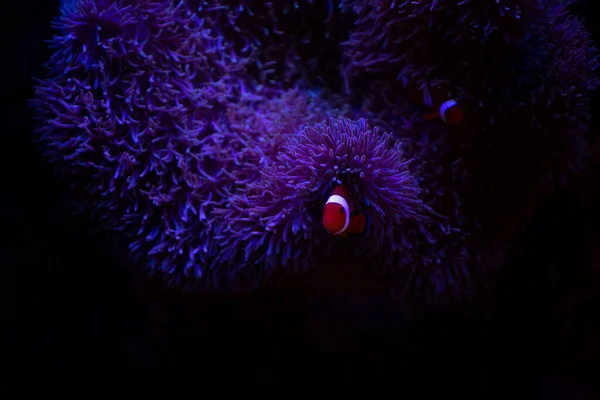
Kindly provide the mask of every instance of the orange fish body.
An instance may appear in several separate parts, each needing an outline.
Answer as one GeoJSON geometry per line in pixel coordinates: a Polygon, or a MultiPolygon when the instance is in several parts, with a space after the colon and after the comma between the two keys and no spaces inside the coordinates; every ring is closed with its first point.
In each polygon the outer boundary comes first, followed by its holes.
{"type": "Polygon", "coordinates": [[[424,119],[431,120],[439,118],[447,124],[457,124],[463,121],[464,115],[462,108],[455,99],[448,99],[438,91],[431,91],[426,87],[422,90],[415,85],[409,85],[407,88],[407,92],[409,99],[417,103],[420,103],[432,108],[436,111],[423,116],[424,119]]]}
{"type": "Polygon", "coordinates": [[[323,209],[323,225],[327,232],[335,236],[340,236],[347,238],[349,234],[360,234],[364,232],[366,228],[366,216],[363,214],[352,215],[351,202],[350,196],[348,190],[342,185],[338,185],[332,191],[323,209]]]}

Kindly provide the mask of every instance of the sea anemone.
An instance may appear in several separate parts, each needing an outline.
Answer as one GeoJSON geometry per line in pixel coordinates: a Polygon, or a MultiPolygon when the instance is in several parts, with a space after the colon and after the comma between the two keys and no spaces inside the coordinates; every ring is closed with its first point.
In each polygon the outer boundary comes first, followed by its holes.
{"type": "MultiPolygon", "coordinates": [[[[447,158],[446,163],[460,163],[455,176],[447,182],[463,199],[465,217],[473,219],[486,230],[490,240],[508,241],[543,195],[557,185],[566,184],[572,173],[581,169],[586,153],[585,133],[589,118],[588,105],[590,92],[598,87],[599,82],[595,72],[598,65],[597,53],[581,23],[567,12],[570,1],[547,0],[493,1],[426,0],[418,2],[347,2],[360,16],[346,46],[344,71],[348,90],[374,113],[394,113],[394,109],[409,101],[405,88],[409,84],[437,88],[460,102],[465,110],[465,122],[456,126],[445,126],[439,134],[447,137],[444,146],[438,149],[439,156],[447,158]]],[[[416,104],[413,109],[415,113],[425,113],[416,104]]],[[[430,128],[422,127],[420,131],[429,136],[430,128]]],[[[438,121],[423,125],[444,125],[438,121]]]]}
{"type": "Polygon", "coordinates": [[[346,6],[357,12],[359,16],[349,39],[346,43],[346,60],[345,73],[348,79],[362,75],[360,71],[382,74],[391,81],[397,80],[404,84],[411,82],[421,84],[425,82],[441,86],[451,84],[454,88],[463,86],[463,81],[471,81],[481,73],[493,79],[509,59],[508,52],[547,21],[547,12],[542,0],[483,1],[461,0],[426,0],[409,2],[383,1],[367,1],[346,1],[346,6]]]}
{"type": "Polygon", "coordinates": [[[569,1],[549,0],[490,1],[426,0],[417,2],[349,2],[360,15],[355,28],[346,44],[344,73],[347,80],[347,90],[359,96],[370,96],[373,92],[380,93],[384,87],[405,101],[403,88],[409,84],[438,88],[464,103],[469,123],[455,135],[480,150],[490,146],[490,138],[517,147],[529,142],[544,146],[548,136],[558,138],[562,142],[551,156],[556,159],[562,150],[565,154],[563,163],[545,162],[556,170],[548,178],[548,184],[563,181],[566,174],[581,165],[582,154],[580,138],[588,119],[587,106],[589,92],[599,86],[595,73],[598,63],[597,52],[581,23],[568,13],[569,1]],[[514,139],[506,135],[515,131],[514,139]]]}
{"type": "Polygon", "coordinates": [[[132,254],[140,257],[145,265],[175,282],[190,280],[202,287],[237,291],[254,288],[276,275],[303,272],[322,264],[332,254],[384,282],[388,288],[435,303],[471,295],[503,261],[504,242],[527,206],[535,203],[542,192],[580,166],[585,148],[582,134],[587,122],[587,92],[597,86],[595,51],[579,22],[570,17],[562,1],[476,1],[369,2],[313,2],[194,1],[72,0],[64,1],[47,78],[37,81],[34,105],[39,123],[38,136],[48,158],[84,201],[84,211],[94,214],[128,238],[132,254]],[[370,224],[365,236],[343,240],[329,236],[320,223],[322,207],[328,192],[338,182],[347,185],[370,224]],[[466,108],[466,123],[451,127],[419,118],[420,108],[409,101],[403,87],[411,82],[449,89],[466,108]],[[334,95],[344,77],[349,96],[334,95]],[[343,75],[337,72],[344,51],[343,75]]]}
{"type": "MultiPolygon", "coordinates": [[[[458,233],[457,202],[449,190],[438,188],[428,172],[436,165],[432,153],[426,163],[423,155],[437,146],[426,140],[398,142],[391,133],[381,134],[364,121],[335,120],[322,124],[328,117],[364,114],[381,123],[386,118],[350,109],[336,98],[302,87],[286,89],[280,83],[266,84],[253,74],[259,46],[239,47],[238,39],[227,40],[227,27],[214,21],[220,19],[220,8],[209,10],[216,18],[200,18],[186,3],[83,0],[64,4],[62,17],[55,24],[60,33],[51,42],[56,51],[48,64],[50,75],[37,83],[33,105],[40,123],[37,133],[48,157],[84,201],[84,209],[104,220],[110,228],[123,232],[129,238],[132,255],[140,256],[151,271],[161,271],[167,279],[178,282],[188,278],[213,286],[232,287],[232,282],[254,268],[253,281],[275,269],[304,271],[335,245],[318,225],[322,196],[334,179],[350,184],[372,222],[368,239],[354,244],[352,254],[375,274],[408,278],[400,280],[403,287],[430,287],[423,295],[441,297],[451,291],[464,292],[465,286],[457,283],[468,274],[449,267],[440,278],[439,264],[464,265],[464,234],[458,233]],[[440,215],[448,210],[451,217],[440,215]]],[[[398,286],[398,279],[390,279],[391,286],[398,286]]]]}
{"type": "Polygon", "coordinates": [[[63,7],[63,14],[54,26],[60,31],[50,44],[57,50],[48,63],[49,76],[38,83],[33,104],[41,124],[37,133],[49,159],[86,200],[87,208],[103,219],[114,229],[133,233],[146,240],[132,242],[133,253],[149,252],[150,266],[176,276],[182,271],[179,262],[162,262],[163,258],[202,260],[209,245],[208,224],[211,204],[224,200],[234,184],[235,177],[221,172],[231,161],[230,151],[222,146],[222,129],[230,102],[250,101],[243,73],[247,60],[219,35],[209,19],[201,19],[182,5],[166,1],[116,2],[85,0],[63,7]]]}
{"type": "Polygon", "coordinates": [[[217,24],[222,35],[239,50],[252,48],[254,63],[248,72],[261,83],[288,88],[293,87],[298,80],[309,81],[319,86],[326,86],[337,90],[343,85],[339,70],[342,53],[341,42],[347,39],[357,15],[331,0],[323,1],[301,0],[271,2],[259,0],[225,2],[218,0],[187,0],[188,6],[203,16],[209,18],[217,24]]]}
{"type": "MultiPolygon", "coordinates": [[[[409,160],[404,160],[399,144],[395,144],[390,134],[380,134],[376,128],[373,132],[364,121],[331,120],[327,123],[307,126],[298,133],[294,132],[287,137],[287,142],[282,148],[273,164],[262,173],[260,179],[251,183],[232,198],[226,208],[216,210],[228,225],[223,231],[220,262],[237,262],[241,266],[256,263],[271,269],[279,266],[298,271],[306,270],[312,264],[314,251],[324,239],[328,236],[320,224],[320,216],[324,198],[323,194],[335,184],[345,184],[352,188],[354,196],[363,200],[362,206],[372,208],[372,216],[382,223],[385,215],[390,215],[390,220],[407,222],[418,219],[422,207],[418,198],[419,192],[408,169],[409,160]]],[[[382,238],[385,234],[384,224],[376,223],[372,235],[379,239],[375,249],[381,247],[382,238]]]]}
{"type": "Polygon", "coordinates": [[[226,205],[230,196],[254,180],[277,154],[283,132],[294,132],[304,124],[323,121],[330,115],[344,112],[321,99],[318,92],[262,86],[252,79],[246,69],[255,59],[251,58],[252,48],[240,49],[220,35],[220,25],[189,10],[184,3],[162,2],[109,2],[84,0],[76,3],[64,3],[62,16],[55,25],[61,33],[51,42],[56,51],[48,64],[51,74],[36,85],[36,97],[32,103],[41,123],[37,133],[50,160],[85,201],[83,209],[96,215],[113,228],[130,237],[132,255],[142,255],[150,270],[163,272],[168,279],[179,281],[186,277],[201,277],[210,263],[218,224],[212,214],[212,208],[226,205]]]}
{"type": "Polygon", "coordinates": [[[426,172],[424,158],[413,158],[406,150],[414,151],[416,156],[422,156],[423,147],[415,143],[406,145],[389,133],[382,133],[377,127],[371,128],[365,120],[331,119],[327,122],[306,126],[298,132],[286,136],[286,142],[272,164],[262,172],[260,178],[232,196],[225,208],[216,208],[214,212],[225,223],[218,235],[220,250],[215,262],[219,267],[217,280],[229,283],[236,280],[245,289],[261,283],[265,277],[279,270],[292,273],[302,272],[327,260],[331,253],[352,263],[353,268],[364,268],[371,276],[388,278],[388,288],[426,297],[430,301],[451,298],[455,289],[463,295],[470,290],[470,274],[465,269],[467,258],[464,236],[454,215],[442,216],[431,207],[441,207],[445,193],[440,187],[433,193],[421,188],[422,183],[428,190],[436,186],[425,175],[416,178],[414,172],[426,172]],[[322,228],[320,217],[327,194],[336,184],[343,184],[350,188],[358,209],[371,220],[368,236],[339,241],[322,228]]]}

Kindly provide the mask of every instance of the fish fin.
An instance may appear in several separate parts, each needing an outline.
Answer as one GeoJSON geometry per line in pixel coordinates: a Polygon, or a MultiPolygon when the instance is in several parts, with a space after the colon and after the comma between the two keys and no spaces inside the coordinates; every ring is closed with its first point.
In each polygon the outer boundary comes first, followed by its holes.
{"type": "Polygon", "coordinates": [[[350,224],[348,228],[348,232],[354,234],[360,234],[364,232],[366,227],[366,216],[363,214],[357,214],[351,218],[350,224]]]}
{"type": "Polygon", "coordinates": [[[439,111],[437,111],[432,113],[424,115],[423,118],[423,119],[428,120],[433,120],[441,117],[439,111]]]}

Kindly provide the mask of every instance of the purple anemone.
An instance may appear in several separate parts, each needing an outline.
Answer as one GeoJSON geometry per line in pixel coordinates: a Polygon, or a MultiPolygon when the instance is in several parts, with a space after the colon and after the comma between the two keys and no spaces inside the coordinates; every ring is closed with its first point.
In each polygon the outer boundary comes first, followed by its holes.
{"type": "Polygon", "coordinates": [[[341,42],[346,40],[356,18],[355,14],[340,6],[339,1],[315,1],[311,0],[269,1],[258,0],[226,2],[218,0],[187,0],[189,7],[204,16],[210,17],[218,25],[224,37],[236,45],[237,49],[253,49],[254,64],[249,70],[250,74],[261,83],[275,86],[292,87],[299,80],[309,81],[320,86],[339,88],[343,84],[338,70],[342,54],[341,42]]]}
{"type": "Polygon", "coordinates": [[[284,132],[294,132],[305,124],[323,121],[332,114],[343,113],[320,98],[318,93],[258,84],[247,70],[256,63],[257,46],[237,35],[247,46],[225,38],[224,32],[235,24],[234,13],[222,24],[223,7],[187,3],[167,1],[83,1],[65,3],[62,15],[55,24],[60,33],[50,43],[56,50],[48,64],[50,74],[36,86],[36,97],[32,102],[41,125],[37,132],[49,159],[84,200],[83,210],[91,212],[128,237],[132,254],[141,257],[152,271],[162,271],[169,280],[203,277],[212,263],[216,237],[220,224],[213,214],[213,208],[227,206],[230,196],[257,178],[261,169],[267,167],[278,151],[284,132]],[[205,9],[203,15],[192,10],[203,5],[205,9]]]}
{"type": "MultiPolygon", "coordinates": [[[[392,113],[410,103],[405,87],[409,84],[436,89],[461,103],[466,119],[461,125],[449,126],[440,121],[422,122],[418,131],[427,136],[435,128],[445,144],[436,151],[436,155],[446,159],[438,165],[459,165],[453,177],[442,181],[455,190],[462,199],[465,217],[474,221],[488,233],[477,234],[495,241],[509,241],[542,196],[555,186],[565,184],[572,173],[582,169],[587,149],[585,136],[589,119],[589,93],[600,85],[596,72],[598,61],[597,52],[581,22],[569,13],[570,1],[550,0],[477,1],[450,0],[425,0],[417,2],[359,1],[346,3],[360,16],[346,46],[344,70],[348,91],[361,100],[364,107],[376,114],[392,113]]],[[[429,111],[415,103],[411,113],[423,115],[429,111]]]]}
{"type": "MultiPolygon", "coordinates": [[[[216,262],[221,279],[228,283],[238,274],[244,288],[255,287],[266,276],[278,271],[300,272],[326,261],[333,253],[337,259],[344,257],[356,268],[365,268],[371,275],[389,278],[388,287],[404,291],[412,291],[431,300],[451,297],[453,290],[469,291],[470,277],[465,267],[468,257],[463,234],[458,227],[460,223],[454,216],[457,210],[452,209],[452,216],[442,216],[431,207],[441,205],[441,201],[430,201],[429,189],[434,187],[428,178],[414,176],[415,172],[425,172],[424,160],[405,153],[407,149],[417,152],[423,149],[415,143],[407,146],[392,135],[370,127],[365,120],[331,119],[327,122],[306,126],[297,133],[290,134],[272,164],[262,172],[260,178],[232,196],[225,208],[216,208],[215,213],[225,224],[218,234],[220,249],[216,262]],[[330,236],[321,225],[322,208],[329,191],[337,184],[347,185],[358,204],[358,209],[370,219],[370,227],[364,237],[352,237],[346,241],[330,236]],[[429,185],[422,191],[420,184],[429,185]]],[[[443,190],[437,189],[434,197],[444,198],[443,190]]]]}
{"type": "Polygon", "coordinates": [[[131,253],[172,281],[190,280],[204,287],[246,291],[276,275],[315,269],[332,255],[381,279],[389,288],[439,303],[472,294],[503,261],[505,247],[524,214],[546,190],[582,165],[589,91],[598,86],[596,53],[579,21],[571,17],[564,1],[544,0],[377,2],[373,1],[281,2],[195,0],[73,0],[64,2],[46,78],[37,82],[34,105],[39,123],[38,136],[48,158],[84,201],[85,209],[128,237],[131,253]],[[347,185],[371,223],[365,236],[342,240],[329,236],[321,226],[321,210],[329,189],[340,182],[347,185]],[[419,118],[424,109],[409,100],[404,89],[408,83],[440,89],[454,96],[465,109],[466,122],[455,127],[419,118]],[[349,96],[338,95],[344,79],[349,96]]]}
{"type": "Polygon", "coordinates": [[[232,44],[224,40],[211,20],[190,11],[184,4],[167,1],[99,1],[83,0],[63,9],[63,14],[55,24],[60,33],[50,43],[56,50],[48,64],[49,75],[36,86],[36,97],[32,102],[41,123],[37,133],[49,159],[86,201],[89,208],[113,228],[137,236],[130,247],[136,254],[148,254],[150,266],[175,277],[194,272],[190,265],[204,262],[211,245],[209,232],[211,207],[227,199],[228,193],[235,188],[235,176],[226,172],[234,162],[232,150],[226,145],[230,104],[242,105],[273,95],[273,91],[262,90],[261,95],[251,94],[254,83],[244,75],[250,49],[237,53],[232,44]]]}

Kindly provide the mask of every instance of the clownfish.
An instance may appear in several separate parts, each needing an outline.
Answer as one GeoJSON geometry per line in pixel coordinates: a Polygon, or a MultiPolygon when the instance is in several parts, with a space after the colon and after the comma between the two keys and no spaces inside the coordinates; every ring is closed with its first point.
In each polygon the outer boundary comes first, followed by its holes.
{"type": "Polygon", "coordinates": [[[427,86],[422,90],[412,84],[407,89],[409,97],[414,101],[418,103],[422,103],[431,108],[437,110],[422,117],[426,120],[431,120],[439,118],[447,124],[456,124],[461,123],[465,115],[462,108],[455,99],[449,99],[441,94],[441,92],[435,92],[431,93],[427,86]]]}
{"type": "Polygon", "coordinates": [[[348,190],[342,185],[338,185],[332,191],[324,206],[322,222],[326,231],[335,236],[340,236],[347,238],[349,234],[360,235],[366,230],[367,220],[365,214],[360,214],[352,215],[351,200],[348,190]]]}

